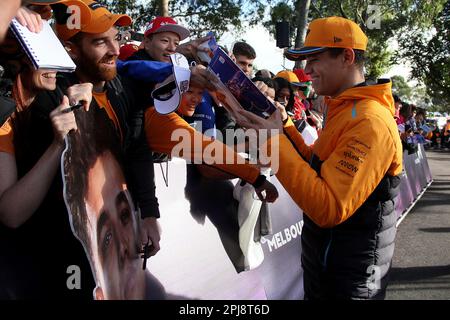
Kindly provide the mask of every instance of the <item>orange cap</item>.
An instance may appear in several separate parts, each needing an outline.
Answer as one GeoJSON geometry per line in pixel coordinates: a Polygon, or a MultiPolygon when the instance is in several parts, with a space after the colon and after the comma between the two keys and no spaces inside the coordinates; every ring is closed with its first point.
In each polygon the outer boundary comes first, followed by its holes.
{"type": "Polygon", "coordinates": [[[104,33],[114,26],[127,26],[132,23],[132,19],[128,15],[122,14],[112,14],[104,5],[92,0],[75,0],[70,5],[76,4],[80,9],[81,20],[80,28],[74,28],[68,25],[68,19],[71,13],[67,13],[67,6],[59,3],[52,6],[54,10],[57,22],[55,29],[60,39],[64,40],[68,40],[80,32],[90,33],[91,34],[104,33]]]}
{"type": "Polygon", "coordinates": [[[350,48],[365,51],[367,47],[368,38],[357,24],[351,20],[340,17],[327,17],[313,20],[309,25],[304,45],[304,47],[297,49],[288,49],[285,53],[286,57],[291,60],[300,60],[304,59],[306,55],[317,53],[326,50],[326,48],[350,48]]]}
{"type": "Polygon", "coordinates": [[[275,78],[282,78],[286,80],[290,83],[297,86],[300,85],[300,82],[297,76],[294,72],[287,70],[283,70],[285,71],[281,71],[276,74],[275,78]]]}

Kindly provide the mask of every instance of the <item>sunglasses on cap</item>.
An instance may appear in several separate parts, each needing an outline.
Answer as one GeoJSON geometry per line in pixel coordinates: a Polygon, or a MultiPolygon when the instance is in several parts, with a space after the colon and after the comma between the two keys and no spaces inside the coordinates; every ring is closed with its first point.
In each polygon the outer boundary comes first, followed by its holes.
{"type": "Polygon", "coordinates": [[[176,89],[176,81],[172,81],[156,89],[152,92],[152,98],[161,101],[167,101],[171,98],[172,98],[174,94],[174,90],[176,89]]]}

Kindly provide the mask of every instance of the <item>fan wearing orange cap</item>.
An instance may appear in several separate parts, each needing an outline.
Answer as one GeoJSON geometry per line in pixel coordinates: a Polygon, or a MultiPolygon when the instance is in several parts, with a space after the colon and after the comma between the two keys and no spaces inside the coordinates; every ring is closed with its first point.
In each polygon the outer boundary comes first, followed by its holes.
{"type": "Polygon", "coordinates": [[[257,129],[279,129],[280,134],[268,140],[268,147],[273,143],[279,143],[279,169],[277,177],[291,197],[304,211],[304,225],[302,233],[302,264],[304,272],[305,299],[384,299],[387,282],[387,278],[393,255],[396,230],[396,214],[393,201],[398,193],[402,168],[402,147],[394,119],[394,105],[390,80],[380,80],[376,85],[369,85],[365,82],[363,57],[367,46],[368,39],[357,23],[339,16],[313,20],[309,25],[304,47],[287,51],[286,56],[292,60],[306,59],[305,73],[312,77],[312,84],[317,94],[327,96],[326,102],[328,109],[323,131],[313,146],[308,147],[288,117],[276,111],[270,119],[262,119],[242,110],[240,122],[245,127],[257,129]]]}
{"type": "Polygon", "coordinates": [[[279,71],[275,77],[276,78],[280,78],[284,79],[289,82],[292,90],[293,98],[293,104],[290,110],[286,111],[293,113],[293,120],[297,121],[306,118],[304,111],[306,109],[302,101],[303,96],[299,96],[299,92],[301,84],[297,76],[294,72],[287,70],[279,71]]]}

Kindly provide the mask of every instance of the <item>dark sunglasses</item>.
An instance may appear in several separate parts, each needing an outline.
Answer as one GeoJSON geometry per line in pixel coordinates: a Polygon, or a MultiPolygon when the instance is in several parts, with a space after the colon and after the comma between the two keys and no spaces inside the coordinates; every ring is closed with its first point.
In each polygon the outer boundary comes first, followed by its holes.
{"type": "Polygon", "coordinates": [[[161,88],[155,89],[152,93],[152,98],[161,101],[166,101],[172,98],[174,94],[174,89],[176,89],[176,85],[175,81],[172,81],[167,84],[160,87],[161,88]]]}

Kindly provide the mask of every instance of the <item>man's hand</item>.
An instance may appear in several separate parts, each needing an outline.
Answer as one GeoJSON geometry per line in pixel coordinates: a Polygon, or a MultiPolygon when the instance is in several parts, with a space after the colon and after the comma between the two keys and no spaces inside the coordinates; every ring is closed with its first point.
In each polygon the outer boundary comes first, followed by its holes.
{"type": "Polygon", "coordinates": [[[191,81],[194,81],[200,84],[205,88],[212,91],[216,90],[216,88],[215,84],[219,81],[216,75],[214,74],[205,67],[201,65],[198,65],[190,67],[191,73],[191,81]]]}
{"type": "Polygon", "coordinates": [[[19,23],[23,26],[28,28],[31,32],[38,33],[42,30],[43,26],[43,22],[41,16],[37,13],[33,11],[32,11],[25,7],[20,7],[16,15],[16,18],[19,23]]]}
{"type": "Polygon", "coordinates": [[[247,129],[251,129],[250,128],[258,130],[263,129],[271,130],[274,129],[281,131],[283,131],[283,127],[282,116],[280,110],[275,110],[269,118],[265,119],[256,115],[253,113],[246,110],[242,108],[238,112],[238,116],[236,119],[239,125],[247,129]]]}
{"type": "Polygon", "coordinates": [[[273,101],[273,102],[275,106],[279,111],[281,116],[281,119],[283,123],[287,120],[288,116],[286,109],[284,105],[277,101],[273,101]]]}
{"type": "Polygon", "coordinates": [[[199,48],[200,45],[205,42],[210,40],[212,36],[204,36],[206,37],[199,38],[195,40],[190,41],[186,43],[178,45],[177,49],[176,50],[177,52],[182,54],[187,57],[192,58],[199,63],[198,52],[201,51],[208,53],[209,49],[207,48],[199,48]]]}
{"type": "Polygon", "coordinates": [[[77,130],[77,126],[74,114],[70,109],[69,100],[67,96],[64,96],[62,101],[60,105],[50,113],[50,118],[52,123],[54,134],[54,142],[59,145],[63,144],[65,136],[72,130],[77,130]]]}
{"type": "Polygon", "coordinates": [[[81,84],[77,84],[72,86],[67,89],[67,95],[69,99],[71,107],[72,106],[74,106],[80,102],[81,102],[86,112],[87,110],[88,112],[92,99],[92,95],[93,85],[90,83],[85,83],[81,84]]]}
{"type": "Polygon", "coordinates": [[[278,197],[278,192],[275,186],[270,182],[266,180],[259,188],[255,188],[255,190],[258,196],[261,201],[265,201],[271,203],[273,203],[278,197]]]}
{"type": "Polygon", "coordinates": [[[148,217],[141,220],[141,244],[144,245],[149,243],[151,249],[149,252],[148,256],[154,256],[160,249],[160,244],[159,246],[160,238],[160,227],[156,217],[148,217]]]}
{"type": "Polygon", "coordinates": [[[318,116],[313,113],[314,112],[309,112],[309,115],[306,117],[312,120],[315,125],[317,130],[321,130],[322,128],[322,120],[317,117],[318,116]]]}

